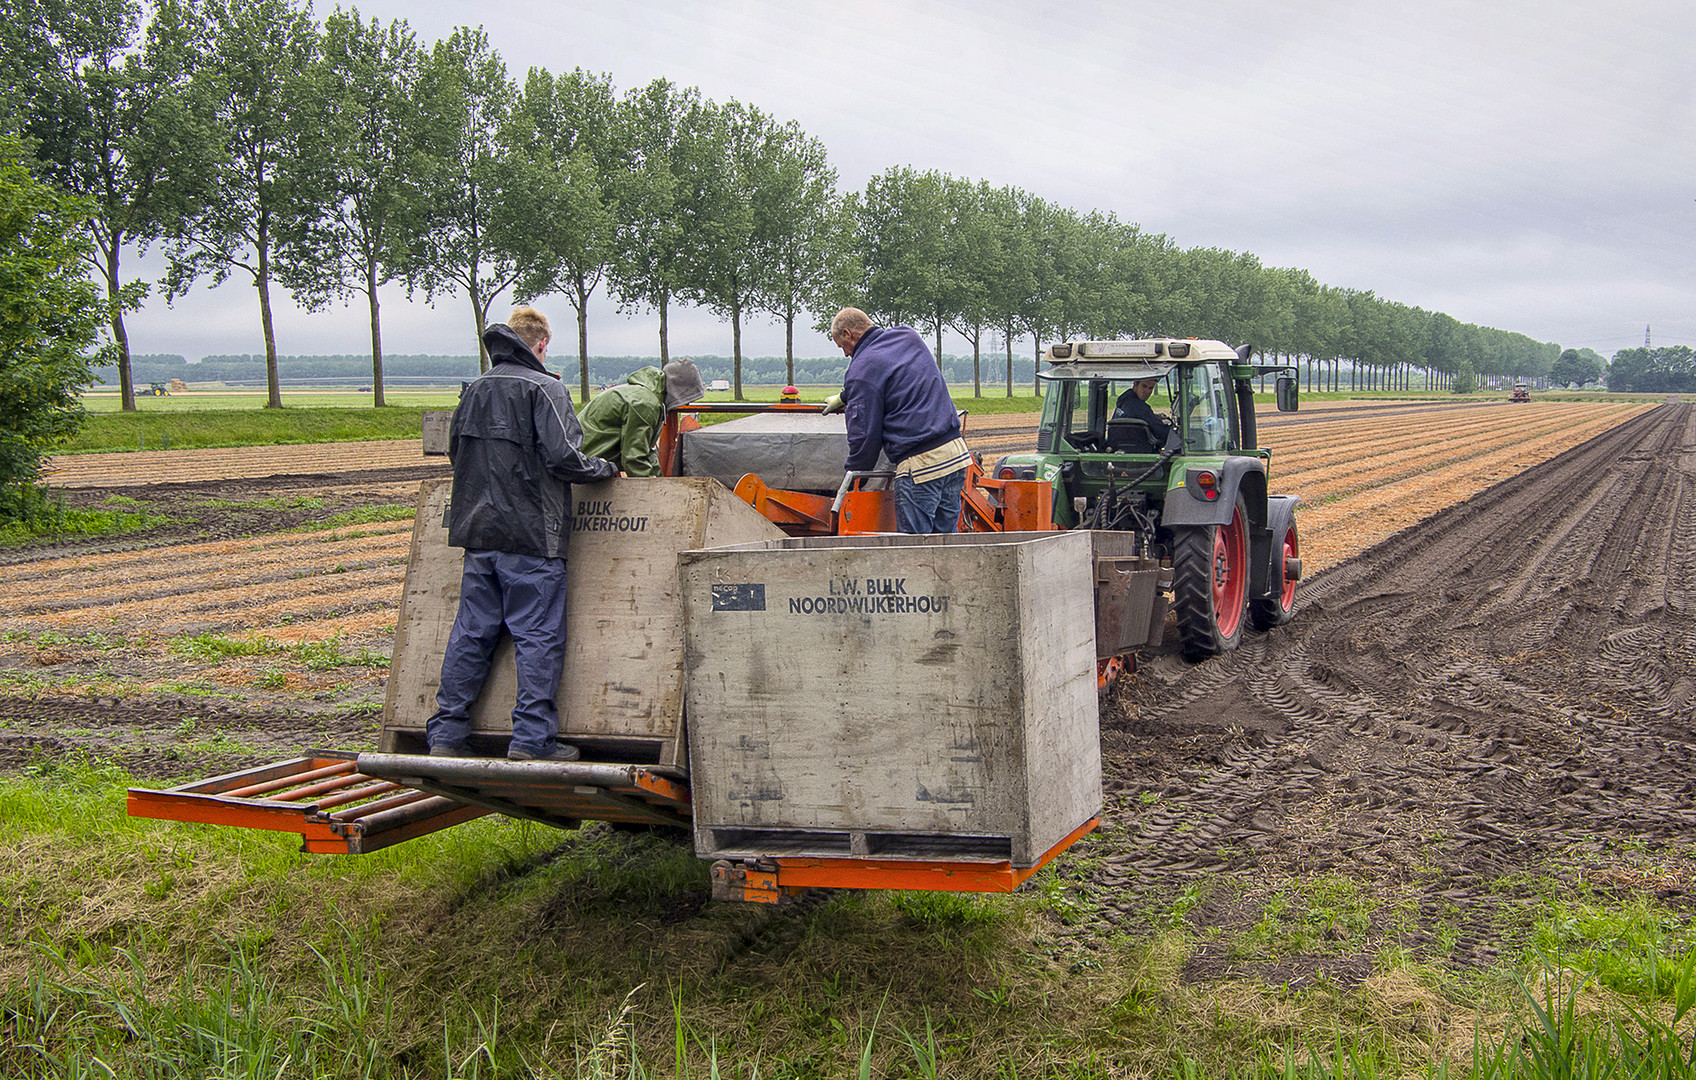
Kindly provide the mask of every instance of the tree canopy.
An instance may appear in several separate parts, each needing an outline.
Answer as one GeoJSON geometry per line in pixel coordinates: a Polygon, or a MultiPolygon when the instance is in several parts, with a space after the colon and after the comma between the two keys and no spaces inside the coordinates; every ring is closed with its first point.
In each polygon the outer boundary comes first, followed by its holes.
{"type": "Polygon", "coordinates": [[[86,275],[86,260],[91,242],[84,231],[93,206],[33,177],[23,141],[16,136],[0,134],[0,520],[27,516],[42,503],[36,485],[44,452],[56,441],[75,430],[83,415],[77,394],[90,380],[91,352],[108,308],[86,275]]]}
{"type": "MultiPolygon", "coordinates": [[[[751,102],[717,102],[661,78],[622,94],[605,73],[532,69],[518,85],[482,29],[463,26],[426,48],[401,20],[385,25],[339,9],[318,21],[303,0],[19,0],[21,18],[0,26],[0,55],[20,76],[0,91],[0,112],[43,144],[38,175],[93,201],[91,258],[108,285],[111,336],[123,347],[122,308],[145,288],[117,276],[122,249],[163,239],[173,257],[172,296],[203,276],[216,283],[238,269],[252,278],[260,303],[272,405],[281,405],[270,284],[279,282],[308,308],[364,297],[370,313],[373,401],[384,403],[378,288],[388,282],[469,302],[476,349],[497,299],[563,297],[576,313],[580,389],[590,385],[590,299],[604,287],[624,310],[654,313],[662,358],[669,358],[668,317],[675,304],[700,305],[725,319],[733,383],[740,395],[745,321],[770,317],[785,327],[787,375],[795,377],[795,327],[822,327],[841,305],[856,304],[884,323],[911,323],[928,333],[940,358],[947,330],[971,343],[973,389],[983,393],[985,350],[1004,354],[1006,393],[1013,393],[1017,341],[1034,368],[1046,342],[1073,337],[1216,337],[1305,369],[1309,387],[1391,387],[1555,376],[1561,347],[1316,279],[1304,269],[1266,266],[1251,252],[1191,247],[1108,212],[1064,206],[1029,191],[906,166],[888,167],[857,190],[842,191],[823,143],[751,102]]],[[[1616,357],[1613,383],[1676,384],[1678,362],[1616,357]]]]}

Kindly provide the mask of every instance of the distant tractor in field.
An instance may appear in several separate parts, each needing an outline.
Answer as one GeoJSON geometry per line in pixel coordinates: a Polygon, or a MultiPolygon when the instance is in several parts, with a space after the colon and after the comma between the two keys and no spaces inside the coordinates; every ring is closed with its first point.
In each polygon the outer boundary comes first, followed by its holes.
{"type": "Polygon", "coordinates": [[[1510,400],[1513,402],[1529,402],[1532,400],[1529,385],[1523,382],[1520,382],[1513,385],[1510,400]]]}
{"type": "Polygon", "coordinates": [[[167,396],[169,392],[169,388],[167,382],[150,382],[149,394],[156,397],[167,396]]]}

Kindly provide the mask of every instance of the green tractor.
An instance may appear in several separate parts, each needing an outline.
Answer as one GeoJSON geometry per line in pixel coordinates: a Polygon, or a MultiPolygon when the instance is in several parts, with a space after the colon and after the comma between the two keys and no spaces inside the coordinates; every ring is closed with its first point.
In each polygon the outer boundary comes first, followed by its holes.
{"type": "Polygon", "coordinates": [[[1183,655],[1194,662],[1238,646],[1245,624],[1267,631],[1291,619],[1301,565],[1294,496],[1269,494],[1269,451],[1257,447],[1252,378],[1275,372],[1278,410],[1293,411],[1298,407],[1298,385],[1293,367],[1250,365],[1250,347],[1233,348],[1214,340],[1155,339],[1058,343],[1047,350],[1048,370],[1039,373],[1047,387],[1036,452],[1002,456],[990,474],[1001,479],[1049,480],[1054,488],[1053,522],[1060,527],[1134,532],[1140,553],[1171,567],[1171,600],[1183,655]]]}

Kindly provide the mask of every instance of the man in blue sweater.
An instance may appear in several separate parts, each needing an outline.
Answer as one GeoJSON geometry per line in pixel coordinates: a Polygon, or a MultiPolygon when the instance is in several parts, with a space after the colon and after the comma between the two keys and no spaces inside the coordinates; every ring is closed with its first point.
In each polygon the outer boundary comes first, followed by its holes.
{"type": "Polygon", "coordinates": [[[963,440],[960,419],[936,360],[915,330],[907,327],[877,328],[863,311],[848,306],[832,319],[831,338],[851,358],[842,395],[849,443],[848,471],[874,470],[881,450],[895,466],[898,529],[904,533],[937,533],[957,531],[963,482],[972,458],[963,440]]]}

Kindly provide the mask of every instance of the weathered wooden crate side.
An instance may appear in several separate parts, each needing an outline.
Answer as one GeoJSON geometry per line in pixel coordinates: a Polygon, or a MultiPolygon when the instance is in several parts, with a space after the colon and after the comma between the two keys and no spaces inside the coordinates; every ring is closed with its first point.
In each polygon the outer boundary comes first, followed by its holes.
{"type": "Polygon", "coordinates": [[[1099,704],[1095,681],[1094,556],[1090,546],[1070,558],[1060,556],[1050,545],[1033,543],[1016,545],[1024,565],[1017,577],[1020,591],[1022,665],[1028,836],[1041,845],[1032,855],[1039,855],[1098,812],[1102,804],[1099,704]]]}
{"type": "MultiPolygon", "coordinates": [[[[654,763],[683,768],[683,626],[676,568],[676,552],[714,542],[743,543],[781,536],[781,531],[715,481],[700,478],[618,480],[574,487],[574,528],[568,560],[567,653],[558,699],[562,737],[618,743],[651,747],[654,763]]],[[[448,546],[445,523],[451,481],[429,481],[422,493],[399,623],[386,712],[383,750],[398,750],[404,733],[417,737],[434,710],[442,657],[457,609],[463,551],[448,546]]],[[[472,711],[472,734],[508,734],[516,681],[511,640],[505,637],[497,648],[488,682],[472,711]]]]}
{"type": "Polygon", "coordinates": [[[1090,544],[1084,536],[1051,533],[1026,543],[875,537],[859,547],[815,540],[788,540],[735,551],[691,552],[681,556],[688,639],[688,706],[698,854],[717,856],[723,836],[744,829],[777,843],[869,833],[1007,837],[1014,862],[1026,866],[1099,809],[1099,742],[1095,710],[1090,544]],[[1024,640],[1033,629],[1054,639],[1034,650],[1024,640]],[[1098,769],[1094,786],[1078,778],[1092,760],[1098,769]],[[1073,819],[1054,832],[1048,819],[1073,819]],[[1043,806],[1032,831],[1032,806],[1043,806]],[[1066,762],[1032,761],[1033,754],[1066,762]]]}

